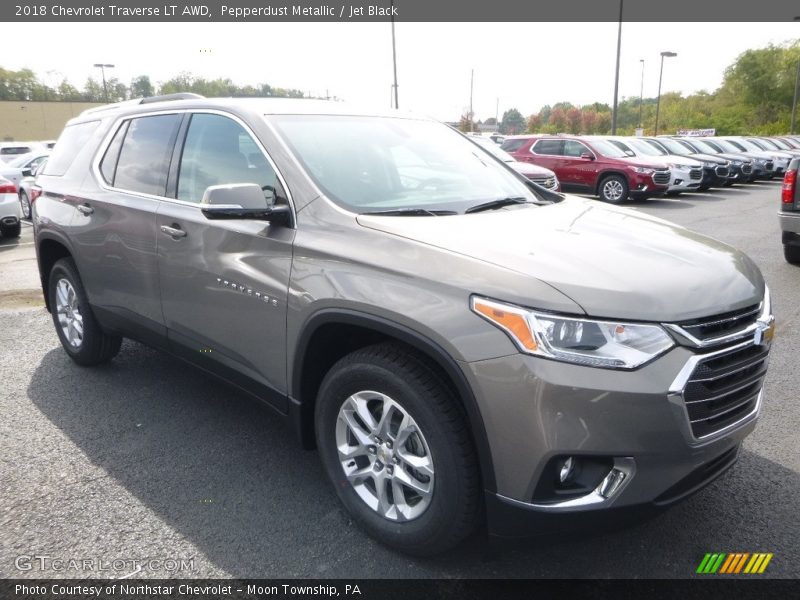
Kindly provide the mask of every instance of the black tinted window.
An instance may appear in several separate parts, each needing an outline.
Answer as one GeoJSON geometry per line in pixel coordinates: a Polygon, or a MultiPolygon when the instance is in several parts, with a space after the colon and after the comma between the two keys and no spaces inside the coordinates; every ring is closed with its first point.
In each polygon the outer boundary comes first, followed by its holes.
{"type": "Polygon", "coordinates": [[[178,182],[178,199],[193,202],[200,202],[208,186],[238,183],[257,183],[265,192],[265,196],[281,195],[276,175],[263,153],[252,138],[242,126],[232,119],[223,116],[211,114],[194,114],[191,119],[182,154],[178,182]]]}
{"type": "Polygon", "coordinates": [[[501,146],[501,149],[507,152],[513,152],[517,150],[523,146],[527,141],[526,139],[506,139],[501,146]]]}
{"type": "Polygon", "coordinates": [[[171,153],[181,117],[180,115],[159,115],[132,119],[129,124],[120,153],[114,178],[114,187],[126,190],[160,196],[165,195],[171,153]]]}
{"type": "Polygon", "coordinates": [[[114,137],[108,147],[100,165],[100,169],[103,177],[108,184],[113,185],[118,160],[123,141],[128,127],[129,122],[125,121],[118,129],[114,137]]]}
{"type": "Polygon", "coordinates": [[[536,142],[532,149],[536,154],[553,155],[558,155],[562,154],[563,140],[551,139],[544,139],[536,142]]]}
{"type": "Polygon", "coordinates": [[[99,125],[99,121],[92,121],[65,127],[51,155],[43,172],[46,175],[52,175],[59,176],[64,175],[76,157],[79,152],[83,149],[93,133],[99,125]]]}

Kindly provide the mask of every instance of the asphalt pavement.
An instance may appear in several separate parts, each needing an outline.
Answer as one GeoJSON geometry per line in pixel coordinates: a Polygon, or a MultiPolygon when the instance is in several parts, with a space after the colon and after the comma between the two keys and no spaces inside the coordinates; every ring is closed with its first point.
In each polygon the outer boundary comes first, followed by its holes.
{"type": "Polygon", "coordinates": [[[49,314],[43,309],[29,225],[20,240],[0,240],[0,557],[0,577],[236,577],[382,577],[537,577],[692,577],[705,552],[774,552],[765,577],[800,577],[800,468],[797,358],[800,352],[800,269],[783,262],[777,217],[780,183],[772,182],[633,204],[635,209],[675,222],[743,249],[759,264],[772,291],[777,327],[761,422],[745,443],[738,465],[707,488],[652,520],[612,533],[526,543],[518,547],[489,550],[480,535],[449,554],[431,559],[415,560],[383,548],[360,531],[341,508],[323,474],[317,453],[299,450],[291,431],[269,410],[214,379],[170,357],[127,340],[117,358],[104,367],[87,369],[74,365],[60,348],[49,314]]]}

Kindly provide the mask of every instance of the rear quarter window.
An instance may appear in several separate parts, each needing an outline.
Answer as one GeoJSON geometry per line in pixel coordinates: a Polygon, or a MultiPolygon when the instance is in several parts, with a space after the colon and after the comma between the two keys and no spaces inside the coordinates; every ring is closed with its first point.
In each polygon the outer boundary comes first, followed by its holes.
{"type": "Polygon", "coordinates": [[[98,126],[101,121],[90,121],[65,127],[46,165],[42,174],[54,176],[61,176],[65,174],[75,159],[77,155],[84,147],[98,126]]]}
{"type": "Polygon", "coordinates": [[[515,151],[522,147],[526,143],[527,139],[507,139],[502,143],[501,148],[503,150],[510,153],[515,151]]]}

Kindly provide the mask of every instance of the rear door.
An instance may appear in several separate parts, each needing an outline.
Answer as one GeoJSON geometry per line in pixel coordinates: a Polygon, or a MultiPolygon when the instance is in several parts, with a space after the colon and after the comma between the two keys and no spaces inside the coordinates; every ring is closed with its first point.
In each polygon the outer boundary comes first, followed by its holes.
{"type": "Polygon", "coordinates": [[[280,410],[285,411],[286,373],[286,310],[294,228],[259,220],[209,220],[202,213],[199,205],[207,186],[234,183],[256,183],[266,190],[273,187],[280,202],[288,203],[286,188],[263,147],[243,122],[228,114],[197,112],[189,116],[172,161],[170,198],[160,205],[156,222],[159,272],[162,307],[172,349],[272,403],[280,410]]]}
{"type": "Polygon", "coordinates": [[[581,142],[576,140],[565,140],[563,148],[563,164],[562,169],[569,171],[571,180],[575,186],[579,186],[584,191],[593,191],[597,172],[596,155],[585,145],[581,142]]]}
{"type": "Polygon", "coordinates": [[[133,117],[115,125],[97,166],[98,186],[84,186],[79,197],[74,198],[77,209],[71,225],[71,237],[75,246],[82,278],[102,322],[115,318],[125,319],[125,327],[135,327],[138,338],[150,343],[158,343],[163,339],[164,331],[159,290],[156,250],[156,213],[159,202],[165,196],[170,160],[183,114],[174,113],[133,117]]]}

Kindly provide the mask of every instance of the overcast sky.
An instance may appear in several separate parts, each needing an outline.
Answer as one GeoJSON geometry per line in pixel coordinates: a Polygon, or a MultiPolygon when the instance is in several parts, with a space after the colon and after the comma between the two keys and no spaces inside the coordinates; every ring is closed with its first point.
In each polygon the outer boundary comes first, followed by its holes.
{"type": "MultiPolygon", "coordinates": [[[[389,106],[392,80],[391,32],[389,23],[96,23],[84,24],[24,23],[3,29],[4,47],[22,49],[5,55],[0,66],[13,69],[32,68],[48,85],[58,84],[64,76],[80,89],[88,76],[101,76],[91,65],[100,61],[117,65],[108,73],[127,83],[135,76],[147,73],[155,84],[184,71],[207,78],[230,77],[237,85],[266,83],[383,107],[389,106]],[[31,44],[31,40],[59,41],[31,44]]],[[[474,110],[479,120],[495,116],[497,99],[500,113],[514,106],[527,116],[546,105],[565,100],[579,105],[596,101],[612,103],[617,23],[396,23],[400,108],[426,113],[443,120],[456,120],[469,104],[470,69],[474,69],[474,110]]],[[[619,97],[640,95],[641,59],[645,59],[644,96],[654,97],[657,93],[660,51],[677,51],[678,57],[665,59],[663,91],[712,91],[721,83],[723,71],[743,50],[800,39],[800,23],[624,23],[623,30],[619,97]]]]}

